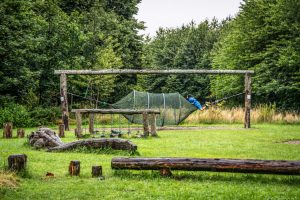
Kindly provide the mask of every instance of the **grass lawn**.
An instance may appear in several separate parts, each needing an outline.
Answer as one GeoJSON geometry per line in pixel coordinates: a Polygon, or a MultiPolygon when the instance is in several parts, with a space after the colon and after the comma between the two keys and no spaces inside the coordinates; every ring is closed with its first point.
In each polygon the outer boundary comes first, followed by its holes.
{"type": "MultiPolygon", "coordinates": [[[[35,150],[24,144],[27,139],[4,139],[0,138],[0,170],[7,166],[7,158],[9,154],[24,153],[28,155],[28,175],[24,178],[20,178],[19,188],[14,189],[0,188],[0,199],[132,199],[300,199],[300,176],[222,173],[214,172],[201,172],[173,171],[174,176],[170,178],[160,177],[158,171],[113,171],[110,167],[111,157],[125,156],[125,153],[101,154],[83,152],[51,153],[35,150]],[[68,177],[68,167],[70,160],[81,160],[81,177],[68,177]],[[91,177],[91,165],[102,165],[105,180],[99,180],[91,177]],[[54,173],[55,178],[44,178],[47,171],[54,173]]],[[[200,130],[178,131],[159,131],[159,138],[139,139],[130,139],[138,145],[138,151],[141,157],[184,157],[207,158],[235,158],[300,160],[300,145],[284,144],[280,142],[300,138],[300,125],[254,125],[252,129],[240,129],[241,125],[224,126],[224,130],[220,129],[204,128],[200,130]],[[229,130],[237,126],[236,130],[229,130]]],[[[63,141],[71,141],[75,140],[73,132],[67,132],[67,136],[63,141]]],[[[34,129],[26,129],[27,134],[34,129]]]]}

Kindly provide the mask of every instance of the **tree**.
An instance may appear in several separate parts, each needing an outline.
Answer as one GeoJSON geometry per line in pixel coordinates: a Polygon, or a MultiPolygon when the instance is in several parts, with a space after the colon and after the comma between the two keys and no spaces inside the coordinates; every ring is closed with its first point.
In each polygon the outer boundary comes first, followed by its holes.
{"type": "MultiPolygon", "coordinates": [[[[230,24],[227,30],[225,31],[214,52],[213,67],[217,69],[251,69],[255,70],[255,75],[253,78],[253,89],[256,103],[275,103],[280,109],[295,109],[299,111],[300,103],[298,99],[300,95],[299,79],[300,53],[299,44],[300,38],[299,34],[300,26],[299,14],[300,2],[293,0],[274,0],[270,1],[264,0],[246,0],[241,6],[241,10],[239,14],[230,24]]],[[[214,95],[219,95],[222,90],[231,93],[243,90],[243,77],[228,77],[216,79],[212,82],[212,90],[214,95]]]]}

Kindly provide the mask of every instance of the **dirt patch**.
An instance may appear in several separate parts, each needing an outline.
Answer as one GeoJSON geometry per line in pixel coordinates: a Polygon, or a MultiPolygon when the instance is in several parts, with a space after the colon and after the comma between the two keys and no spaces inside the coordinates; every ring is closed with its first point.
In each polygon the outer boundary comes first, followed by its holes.
{"type": "Polygon", "coordinates": [[[289,144],[296,144],[300,145],[300,140],[292,140],[290,141],[286,141],[282,143],[289,144]]]}

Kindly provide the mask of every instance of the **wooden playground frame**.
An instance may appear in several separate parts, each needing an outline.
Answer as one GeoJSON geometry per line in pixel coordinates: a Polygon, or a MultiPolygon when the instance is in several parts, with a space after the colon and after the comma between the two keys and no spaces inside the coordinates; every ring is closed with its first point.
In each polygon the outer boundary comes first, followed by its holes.
{"type": "Polygon", "coordinates": [[[244,102],[245,106],[244,123],[244,128],[250,128],[251,126],[250,120],[251,102],[251,93],[252,95],[251,86],[251,74],[255,74],[253,70],[217,70],[195,69],[187,69],[183,70],[179,69],[165,70],[159,70],[145,69],[141,70],[129,69],[106,69],[102,70],[55,70],[53,74],[60,75],[60,98],[61,102],[62,118],[66,129],[69,130],[69,119],[68,121],[69,113],[68,107],[67,88],[67,75],[125,75],[134,74],[145,75],[158,74],[163,75],[161,74],[169,75],[173,74],[198,75],[205,74],[220,75],[218,74],[231,75],[235,74],[238,75],[244,75],[245,77],[244,86],[245,98],[244,102]]]}

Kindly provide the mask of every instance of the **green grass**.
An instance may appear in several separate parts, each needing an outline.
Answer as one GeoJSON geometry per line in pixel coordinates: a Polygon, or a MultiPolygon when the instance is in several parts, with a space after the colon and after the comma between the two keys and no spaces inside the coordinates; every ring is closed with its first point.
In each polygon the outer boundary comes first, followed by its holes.
{"type": "MultiPolygon", "coordinates": [[[[28,145],[24,145],[26,139],[4,139],[0,138],[0,170],[6,167],[8,154],[23,153],[28,154],[28,172],[24,178],[20,178],[20,186],[16,189],[0,188],[0,199],[300,199],[300,176],[267,175],[255,174],[243,174],[208,172],[197,172],[173,171],[173,177],[169,178],[160,177],[158,171],[113,171],[110,167],[111,157],[123,156],[127,154],[115,152],[108,154],[100,154],[96,152],[89,153],[85,151],[80,152],[52,153],[32,149],[28,145]],[[81,160],[81,177],[68,177],[68,165],[71,160],[81,160]],[[99,180],[91,177],[91,165],[102,165],[105,180],[99,180]],[[47,171],[55,174],[55,178],[44,178],[47,171]]],[[[300,160],[300,146],[280,143],[282,141],[300,139],[300,125],[266,125],[255,125],[251,130],[240,129],[241,125],[224,126],[224,130],[206,128],[196,131],[165,131],[159,132],[159,138],[139,139],[130,139],[139,146],[138,151],[141,157],[188,157],[211,158],[236,158],[300,160]],[[236,126],[237,130],[230,130],[236,126]]],[[[64,141],[71,141],[75,140],[73,132],[68,132],[64,141]]],[[[34,129],[26,129],[28,134],[34,129]]]]}

